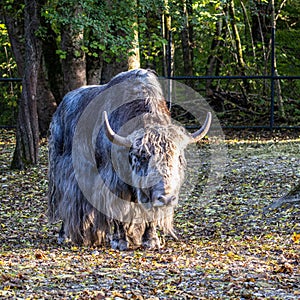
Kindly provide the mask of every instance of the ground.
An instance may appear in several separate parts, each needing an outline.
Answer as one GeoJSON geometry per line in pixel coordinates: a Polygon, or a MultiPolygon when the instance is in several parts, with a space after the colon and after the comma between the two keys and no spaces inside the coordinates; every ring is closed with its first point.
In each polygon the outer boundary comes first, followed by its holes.
{"type": "MultiPolygon", "coordinates": [[[[179,205],[176,210],[175,225],[180,240],[174,241],[172,237],[166,237],[164,247],[159,251],[132,250],[123,252],[112,250],[107,246],[92,248],[73,245],[57,245],[58,224],[48,224],[46,216],[47,202],[44,197],[47,189],[47,145],[46,140],[41,147],[41,161],[39,166],[22,171],[10,171],[9,166],[14,145],[12,132],[0,131],[0,193],[1,199],[0,206],[0,299],[265,299],[300,299],[300,227],[299,206],[284,207],[274,211],[264,211],[264,208],[289,191],[300,179],[300,141],[298,133],[291,135],[278,133],[265,136],[254,133],[240,135],[228,133],[226,144],[228,153],[223,181],[211,199],[203,199],[203,189],[205,185],[205,176],[199,176],[199,185],[192,191],[184,191],[179,205]]],[[[205,150],[206,145],[199,146],[199,151],[205,150]]]]}

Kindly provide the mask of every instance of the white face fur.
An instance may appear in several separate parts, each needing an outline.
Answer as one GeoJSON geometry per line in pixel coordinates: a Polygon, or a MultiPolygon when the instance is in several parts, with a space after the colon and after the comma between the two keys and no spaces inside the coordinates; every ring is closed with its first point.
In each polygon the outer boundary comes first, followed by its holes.
{"type": "Polygon", "coordinates": [[[183,182],[186,163],[184,156],[184,148],[186,147],[185,138],[185,134],[180,130],[178,135],[178,127],[172,126],[172,129],[163,127],[155,128],[146,128],[143,136],[135,139],[129,152],[129,163],[131,167],[132,177],[132,181],[136,189],[137,201],[149,207],[169,206],[173,206],[177,204],[180,188],[183,182]]]}

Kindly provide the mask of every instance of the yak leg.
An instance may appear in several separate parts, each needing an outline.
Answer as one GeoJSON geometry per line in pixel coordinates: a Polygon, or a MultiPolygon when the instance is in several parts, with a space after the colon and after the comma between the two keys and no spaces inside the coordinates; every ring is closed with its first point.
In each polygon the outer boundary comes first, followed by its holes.
{"type": "Polygon", "coordinates": [[[150,249],[156,249],[154,248],[160,249],[160,242],[159,238],[157,234],[156,228],[156,224],[153,222],[152,222],[148,224],[143,235],[142,242],[143,247],[150,249]]]}
{"type": "Polygon", "coordinates": [[[111,241],[111,247],[114,249],[118,249],[122,251],[127,250],[128,248],[128,243],[126,239],[126,235],[123,224],[121,222],[115,221],[114,230],[114,232],[111,241]]]}
{"type": "Polygon", "coordinates": [[[66,236],[64,228],[64,223],[63,221],[59,232],[58,241],[57,239],[58,243],[59,244],[63,244],[65,242],[66,238],[66,236]]]}
{"type": "Polygon", "coordinates": [[[124,226],[126,233],[126,238],[132,246],[136,247],[140,247],[142,243],[142,237],[145,231],[145,223],[132,223],[128,224],[128,223],[124,225],[124,226]]]}

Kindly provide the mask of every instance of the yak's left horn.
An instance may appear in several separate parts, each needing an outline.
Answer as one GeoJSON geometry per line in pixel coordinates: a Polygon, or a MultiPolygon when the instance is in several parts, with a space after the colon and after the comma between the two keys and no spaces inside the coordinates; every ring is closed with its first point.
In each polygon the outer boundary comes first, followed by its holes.
{"type": "Polygon", "coordinates": [[[132,144],[128,138],[120,136],[114,132],[109,123],[107,113],[105,110],[103,113],[103,117],[105,125],[105,129],[106,135],[111,142],[117,145],[122,146],[129,148],[130,148],[132,144]]]}
{"type": "Polygon", "coordinates": [[[192,134],[192,143],[197,142],[203,138],[206,135],[210,128],[212,120],[212,116],[211,112],[208,112],[207,115],[206,119],[202,127],[197,131],[192,134]]]}

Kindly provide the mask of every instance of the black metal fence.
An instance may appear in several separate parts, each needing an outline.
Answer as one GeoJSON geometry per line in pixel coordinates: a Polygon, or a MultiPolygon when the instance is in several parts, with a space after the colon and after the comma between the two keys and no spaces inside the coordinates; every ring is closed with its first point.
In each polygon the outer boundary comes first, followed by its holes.
{"type": "MultiPolygon", "coordinates": [[[[268,125],[256,125],[258,126],[250,125],[224,125],[223,128],[242,129],[264,129],[268,130],[279,129],[296,129],[300,128],[300,125],[289,125],[275,124],[274,118],[275,112],[275,80],[299,80],[300,76],[277,76],[273,74],[264,76],[263,75],[245,76],[179,76],[169,77],[169,79],[181,81],[192,80],[194,81],[212,80],[269,80],[270,82],[269,110],[269,116],[268,125]]],[[[6,83],[11,82],[20,82],[23,80],[20,78],[0,78],[0,82],[6,83]]],[[[15,127],[15,124],[0,124],[0,128],[10,128],[15,127]]],[[[2,107],[0,107],[0,117],[3,111],[2,107]]],[[[300,98],[299,100],[299,107],[300,105],[300,98]]]]}
{"type": "MultiPolygon", "coordinates": [[[[271,130],[276,129],[295,129],[300,128],[300,125],[285,125],[275,124],[275,80],[299,80],[300,76],[277,76],[274,74],[272,75],[264,75],[242,76],[177,76],[169,77],[169,79],[176,80],[235,80],[248,80],[252,79],[257,80],[263,80],[265,79],[270,80],[270,99],[269,106],[270,104],[269,115],[269,120],[268,125],[256,125],[258,126],[250,125],[236,125],[238,126],[230,125],[224,125],[223,128],[242,129],[267,129],[271,130]]],[[[300,105],[300,98],[299,100],[299,107],[300,105]]]]}
{"type": "MultiPolygon", "coordinates": [[[[179,76],[171,77],[171,64],[172,60],[171,53],[171,43],[172,35],[170,35],[168,51],[168,79],[179,80],[195,80],[199,81],[206,80],[251,80],[249,79],[258,80],[270,80],[269,112],[269,120],[268,125],[255,126],[251,125],[240,125],[236,126],[232,125],[224,125],[223,128],[238,128],[236,129],[259,128],[272,130],[275,129],[293,129],[300,128],[300,126],[296,125],[290,125],[290,126],[279,124],[275,124],[275,84],[276,80],[299,80],[300,76],[276,76],[275,61],[275,33],[276,29],[274,24],[271,29],[271,52],[270,75],[238,76],[179,76]]],[[[0,82],[19,82],[23,79],[17,78],[0,78],[0,82]]],[[[5,124],[0,124],[0,127],[9,127],[9,125],[5,124]]],[[[3,110],[1,107],[1,101],[0,104],[0,117],[3,110]]],[[[299,107],[300,105],[300,98],[299,100],[299,107]]]]}
{"type": "MultiPolygon", "coordinates": [[[[224,125],[223,128],[250,129],[257,128],[273,130],[274,129],[295,129],[300,128],[300,126],[296,125],[289,126],[285,125],[279,125],[275,124],[274,118],[275,114],[275,84],[276,80],[281,80],[294,79],[299,80],[300,76],[297,75],[293,76],[276,76],[275,57],[275,35],[276,29],[274,21],[271,29],[271,50],[270,75],[264,75],[242,76],[175,76],[171,77],[171,66],[173,58],[172,59],[171,53],[172,33],[170,36],[168,43],[168,49],[167,53],[168,57],[168,79],[181,80],[244,80],[248,80],[252,79],[259,80],[270,80],[270,95],[269,124],[261,126],[245,125],[242,126],[224,125]]],[[[299,107],[300,105],[300,98],[299,100],[299,107]]]]}

